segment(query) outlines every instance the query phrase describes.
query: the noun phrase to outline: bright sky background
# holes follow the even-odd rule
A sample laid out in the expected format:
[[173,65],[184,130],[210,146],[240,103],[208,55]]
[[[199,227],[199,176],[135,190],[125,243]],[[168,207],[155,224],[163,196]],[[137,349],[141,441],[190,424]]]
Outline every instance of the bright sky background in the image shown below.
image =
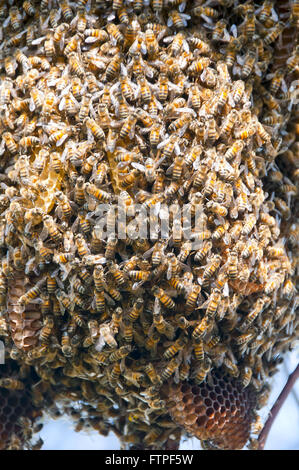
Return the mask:
[[[46,423],[40,434],[44,441],[43,450],[119,450],[119,441],[112,432],[107,438],[102,436],[94,432],[85,433],[83,432],[77,433],[73,431],[71,422],[62,417],[60,420],[52,420]],[[265,449],[270,450],[299,450],[299,380],[289,395],[273,425],[266,444]],[[260,412],[262,419],[266,419],[268,413],[276,399],[286,382],[289,373],[293,371],[298,363],[299,355],[299,351],[294,351],[287,356],[285,363],[280,366],[280,371],[272,378],[272,392],[268,406]],[[193,450],[200,449],[199,441],[194,438],[181,443],[180,449],[189,450]]]

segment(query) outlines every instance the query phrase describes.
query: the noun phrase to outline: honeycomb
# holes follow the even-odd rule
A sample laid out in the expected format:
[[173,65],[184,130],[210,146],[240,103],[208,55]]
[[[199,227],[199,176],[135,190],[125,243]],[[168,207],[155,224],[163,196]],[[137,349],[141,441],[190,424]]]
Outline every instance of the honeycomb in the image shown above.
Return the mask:
[[9,282],[8,293],[8,312],[10,329],[13,341],[17,348],[22,349],[25,351],[37,345],[38,341],[38,333],[42,326],[40,319],[41,317],[38,305],[30,303],[21,311],[18,310],[18,300],[25,292],[25,280],[24,276],[18,276]]
[[[32,448],[32,444],[31,440],[35,424],[42,413],[38,408],[33,405],[30,387],[24,388],[29,383],[27,379],[23,380],[18,375],[17,369],[13,366],[11,361],[7,364],[1,365],[0,374],[0,450],[21,450],[27,448]],[[15,380],[15,383],[11,383],[11,387],[17,386],[24,389],[18,390],[4,387],[5,380]]]
[[213,445],[222,449],[242,449],[248,440],[250,433],[250,429],[253,417],[253,411],[256,404],[256,395],[253,390],[242,388],[238,381],[218,370],[214,370],[211,379],[201,384],[197,385],[191,382],[184,382],[170,386],[168,390],[168,397],[170,401],[169,410],[174,420],[192,435],[203,441],[209,440],[213,441]]

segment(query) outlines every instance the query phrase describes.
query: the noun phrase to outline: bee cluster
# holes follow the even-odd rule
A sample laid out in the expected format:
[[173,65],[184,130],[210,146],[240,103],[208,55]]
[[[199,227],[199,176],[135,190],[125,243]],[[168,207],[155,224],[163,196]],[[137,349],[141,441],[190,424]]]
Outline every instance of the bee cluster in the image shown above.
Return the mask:
[[[2,262],[0,273],[1,333],[11,358],[28,366],[38,379],[31,388],[33,404],[57,414],[68,413],[77,424],[76,430],[91,427],[106,435],[113,429],[125,447],[165,448],[180,439],[182,422],[169,399],[180,384],[195,384],[197,390],[215,389],[221,374],[239,398],[232,412],[218,400],[209,418],[212,431],[207,435],[206,423],[184,429],[220,447],[228,447],[227,439],[212,433],[221,413],[226,416],[224,431],[235,427],[226,421],[237,413],[241,430],[232,446],[240,448],[246,444],[254,408],[264,405],[268,392],[267,379],[274,374],[284,352],[293,347],[298,334],[296,282],[298,265],[298,224],[295,219],[295,202],[298,194],[299,130],[296,122],[299,56],[297,43],[299,15],[297,2],[248,2],[244,4],[228,0],[206,2],[156,1],[12,1],[0,1],[0,152],[1,156],[0,239]],[[183,214],[178,227],[173,226],[167,239],[161,235],[162,205],[189,208],[192,225],[200,208],[200,222],[188,240]],[[114,224],[114,202],[128,215],[123,237],[103,235]],[[154,228],[148,238],[134,238],[129,224],[143,219]],[[98,216],[102,203],[109,207],[104,228],[99,226]],[[188,413],[197,402],[190,396]]]

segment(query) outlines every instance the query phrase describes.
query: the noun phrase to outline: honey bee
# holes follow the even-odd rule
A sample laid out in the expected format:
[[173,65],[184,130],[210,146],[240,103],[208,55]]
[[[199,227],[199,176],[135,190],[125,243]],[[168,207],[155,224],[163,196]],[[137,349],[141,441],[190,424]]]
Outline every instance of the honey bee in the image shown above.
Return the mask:
[[144,369],[150,380],[154,385],[158,385],[161,383],[161,379],[160,377],[157,373],[152,363],[148,363],[145,367]]
[[255,13],[252,11],[248,11],[246,14],[245,18],[244,29],[245,36],[247,40],[251,41],[255,33]]
[[86,124],[87,129],[91,131],[91,133],[97,140],[101,140],[105,138],[105,135],[103,129],[98,125],[94,119],[87,117],[84,119],[84,123]]
[[41,343],[44,344],[48,344],[50,340],[50,337],[54,327],[54,320],[52,316],[48,315],[44,318],[43,326],[41,330],[39,335]]
[[15,154],[18,152],[18,145],[15,141],[12,134],[9,132],[4,132],[2,135],[3,140],[9,152],[14,155]]
[[167,26],[169,27],[173,25],[175,28],[180,29],[186,27],[188,23],[187,20],[191,19],[190,15],[185,14],[180,12],[176,10],[172,10],[169,12],[169,16],[167,22]]
[[14,31],[18,31],[21,29],[22,25],[22,17],[19,10],[16,6],[11,6],[9,9],[9,14],[10,22],[11,26]]
[[88,246],[83,235],[81,234],[76,234],[75,237],[75,242],[79,256],[82,258],[83,258],[88,255],[90,255],[90,251]]
[[223,19],[219,20],[218,20],[213,29],[212,37],[212,41],[214,41],[216,42],[224,40],[225,41],[227,37],[227,30],[226,32],[227,22]]
[[112,23],[109,23],[106,28],[109,35],[111,36],[112,44],[118,44],[116,43],[123,44],[124,40],[124,36],[121,31],[119,26],[116,25]]
[[163,356],[166,359],[170,359],[178,353],[186,344],[188,340],[186,336],[180,336],[175,342],[164,351]]
[[121,372],[120,363],[117,362],[112,368],[110,371],[109,378],[109,383],[111,387],[115,387],[119,378]]
[[200,384],[205,380],[211,368],[212,362],[210,358],[206,357],[202,362],[200,365],[199,369],[196,372],[194,376],[194,379],[195,383],[199,385]]
[[287,279],[289,280],[286,280],[283,286],[282,291],[282,295],[287,298],[290,299],[294,294],[296,290],[294,283],[290,280],[292,279]]
[[53,129],[53,131],[50,136],[49,139],[49,144],[54,145],[52,144],[56,144],[57,147],[62,145],[69,135],[68,136],[68,131],[65,129]]
[[0,379],[0,387],[13,390],[24,390],[24,383],[21,381],[20,380],[7,377]]
[[249,235],[249,234],[252,230],[256,223],[256,216],[253,214],[249,214],[246,219],[246,221],[241,231],[241,234],[244,235]]
[[70,337],[67,331],[65,331],[62,333],[61,342],[61,349],[64,356],[68,357],[72,357],[74,354],[73,348],[71,344]]
[[62,14],[64,18],[67,22],[70,22],[73,18],[73,13],[69,4],[68,0],[63,0],[59,3],[61,3],[60,7],[61,7]]
[[186,314],[190,315],[194,310],[196,306],[197,299],[200,293],[201,289],[202,288],[198,285],[193,285],[193,287],[192,287],[187,295],[186,300]]
[[221,262],[221,257],[218,255],[213,255],[213,256],[209,261],[203,273],[203,283],[204,283],[210,279],[215,274],[219,267]]
[[126,278],[123,272],[120,270],[118,265],[113,263],[109,268],[109,271],[112,275],[118,287],[119,286],[123,286],[125,283],[126,285]]
[[203,362],[205,353],[204,348],[204,344],[202,340],[200,339],[196,339],[193,343],[193,349],[196,360],[200,362]]
[[[76,74],[79,79],[85,79],[85,71],[83,66],[80,60],[78,55],[73,51],[72,50],[69,54],[68,61],[69,59],[70,70],[75,74]],[[76,90],[79,92],[78,87]]]
[[50,237],[55,244],[59,244],[62,240],[62,236],[57,226],[52,217],[48,215],[44,215],[43,218],[44,227],[46,230],[46,232]]
[[120,131],[120,138],[124,139],[129,137],[130,138],[134,137],[133,136],[134,131],[138,116],[137,112],[135,111],[127,117]]
[[44,283],[44,280],[41,280],[37,282],[37,284],[30,289],[24,294],[19,298],[19,304],[24,305],[26,305],[36,298],[40,295],[42,291],[42,287]]
[[284,29],[284,25],[283,24],[278,22],[278,23],[271,28],[269,32],[263,39],[265,45],[267,46],[276,40],[280,34],[283,30]]
[[295,71],[298,66],[299,60],[299,47],[297,46],[296,46],[291,56],[288,58],[287,63],[287,72],[289,73],[293,73],[291,72]]
[[[50,165],[53,169],[55,172],[60,173],[62,166],[60,158],[60,154],[57,152],[52,152],[49,156],[50,161]],[[42,152],[41,150],[40,152]]]
[[154,11],[154,12],[159,13],[162,11],[163,7],[163,1],[159,0],[152,0],[151,4]]
[[180,364],[180,360],[178,357],[174,357],[176,358],[171,359],[168,363],[163,370],[161,374],[161,381],[164,382],[170,378],[175,372]]
[[65,195],[61,192],[59,191],[55,194],[60,203],[61,216],[62,216],[66,219],[70,218],[72,214],[72,209],[69,201],[66,195]]
[[[212,247],[212,242],[208,241],[204,241],[201,248],[197,251],[194,257],[194,260],[197,262],[202,262],[204,259],[209,253]],[[212,237],[213,239],[213,234]]]
[[150,102],[151,98],[151,91],[147,81],[144,77],[139,77],[137,81],[140,91],[141,98],[144,103],[146,103]]
[[241,77],[244,79],[248,77],[251,73],[253,69],[254,65],[256,61],[256,52],[252,51],[249,51],[246,55],[244,60],[244,64],[242,69],[241,72]]
[[92,196],[92,197],[101,202],[108,203],[106,202],[110,202],[111,196],[111,195],[106,192],[102,190],[97,188],[94,184],[90,183],[85,183],[84,185],[84,189],[88,195]]
[[248,315],[247,315],[245,319],[241,324],[239,328],[240,332],[244,332],[248,329],[258,316],[263,310],[265,306],[266,302],[267,304],[269,300],[270,299],[266,296],[257,300],[254,305],[253,310],[252,309]]
[[225,217],[227,215],[228,211],[226,207],[222,205],[217,202],[211,201],[210,200],[207,204],[207,208],[209,208],[212,212],[221,217]]
[[128,320],[123,320],[123,333],[124,339],[127,343],[131,343],[133,340],[133,323]]
[[13,89],[13,84],[9,77],[6,77],[6,78],[2,83],[0,90],[0,104],[2,105],[6,105],[10,103],[11,93],[12,87]]
[[163,289],[157,287],[153,287],[153,292],[156,298],[159,299],[159,300],[163,306],[169,309],[173,309],[175,307],[175,303],[171,298]]
[[279,288],[283,282],[284,278],[284,275],[279,273],[275,273],[268,278],[264,290],[266,294],[268,294]]
[[189,71],[191,75],[195,75],[201,72],[210,65],[210,59],[206,57],[202,57],[202,58],[196,60],[188,67],[188,71]]
[[233,377],[238,377],[240,374],[240,372],[237,366],[232,360],[227,357],[225,357],[223,361],[223,364],[224,366],[227,370],[229,374]]

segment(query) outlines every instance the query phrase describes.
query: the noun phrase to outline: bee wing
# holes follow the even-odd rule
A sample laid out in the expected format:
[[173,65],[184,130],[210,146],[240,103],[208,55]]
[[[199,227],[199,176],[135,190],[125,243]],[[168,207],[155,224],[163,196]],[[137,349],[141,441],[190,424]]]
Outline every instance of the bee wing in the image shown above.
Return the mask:
[[230,31],[235,39],[236,38],[238,37],[238,30],[236,25],[234,24],[233,24],[230,29]]
[[32,41],[32,45],[38,45],[46,39],[46,36],[41,36],[43,37],[40,37],[36,39],[35,39]]
[[62,145],[67,138],[68,138],[68,134],[67,133],[63,135],[56,143],[56,145],[57,147]]
[[130,131],[129,138],[132,140],[134,136],[135,132],[135,128],[136,124],[135,122],[132,126],[131,130]]
[[44,226],[40,234],[40,238],[42,242],[43,241],[48,237],[48,230],[46,226],[44,224]]
[[[185,1],[181,3],[180,2],[178,9],[181,14],[185,9],[186,5],[186,1]],[[188,16],[190,15],[186,15],[184,16]]]
[[136,162],[132,162],[131,165],[132,167],[137,169],[142,172],[145,172],[146,170],[145,166],[140,164],[141,163]]
[[64,95],[59,104],[59,110],[62,111],[64,110],[65,106],[65,98]]

